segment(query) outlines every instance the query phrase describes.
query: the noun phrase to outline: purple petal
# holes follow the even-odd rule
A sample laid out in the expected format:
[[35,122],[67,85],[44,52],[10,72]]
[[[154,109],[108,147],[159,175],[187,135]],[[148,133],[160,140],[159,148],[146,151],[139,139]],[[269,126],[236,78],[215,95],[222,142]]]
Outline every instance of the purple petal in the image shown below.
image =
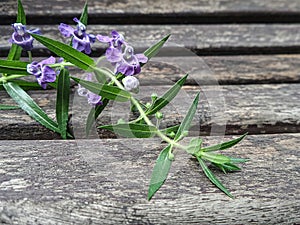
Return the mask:
[[51,56],[50,57],[46,59],[39,62],[38,64],[42,66],[45,65],[50,65],[55,63],[56,61],[55,57]]
[[117,64],[117,72],[119,72],[127,76],[133,75],[134,73],[134,67],[131,65],[125,62],[122,63],[121,62],[118,66]]
[[27,65],[27,72],[35,76],[40,76],[41,74],[40,65],[38,65],[38,62],[32,62],[32,63]]
[[95,106],[95,105],[99,104],[99,103],[101,100],[101,96],[100,96],[89,91],[87,95],[88,101],[88,103]]
[[31,29],[27,32],[30,33],[37,34],[41,34],[41,32],[39,28],[33,28],[35,29]]
[[55,69],[54,71],[51,67],[47,66],[44,66],[42,70],[42,81],[45,83],[54,82],[56,79],[56,74]]
[[71,37],[69,36],[73,35],[75,29],[68,25],[63,23],[61,23],[58,28],[62,35],[66,37]]
[[96,37],[100,42],[107,43],[111,42],[111,38],[107,36],[103,36],[98,34]]
[[106,54],[105,54],[108,61],[112,62],[112,63],[121,61],[122,59],[122,52],[119,50],[115,48],[111,47],[106,50]]
[[95,35],[91,34],[88,34],[89,39],[91,43],[94,43],[96,39]]
[[135,56],[137,57],[138,61],[142,63],[146,63],[148,61],[148,57],[147,57],[143,54],[136,54]]

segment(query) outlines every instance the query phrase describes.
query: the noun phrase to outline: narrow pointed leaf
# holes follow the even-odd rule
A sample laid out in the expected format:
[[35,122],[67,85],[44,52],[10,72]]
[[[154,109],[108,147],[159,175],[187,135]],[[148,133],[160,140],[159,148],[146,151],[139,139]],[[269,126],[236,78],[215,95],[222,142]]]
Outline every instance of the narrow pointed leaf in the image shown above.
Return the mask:
[[170,102],[171,102],[174,97],[176,97],[176,96],[185,82],[187,78],[188,75],[186,75],[183,77],[174,84],[164,95],[156,99],[155,101],[150,108],[146,111],[146,115],[153,115],[164,107]]
[[26,112],[34,119],[42,125],[51,130],[59,133],[58,125],[51,119],[48,116],[33,100],[25,91],[16,84],[11,82],[7,82],[9,83],[4,83],[3,85],[7,92],[22,109]]
[[92,92],[103,97],[108,99],[117,101],[124,102],[128,101],[131,97],[131,95],[130,93],[115,86],[111,86],[99,83],[96,83],[80,79],[74,77],[70,77],[77,83],[78,83]]
[[175,136],[174,140],[177,141],[189,130],[191,123],[196,112],[199,100],[199,93],[198,93],[195,98],[187,113],[180,126]]
[[202,139],[197,137],[198,138],[192,138],[188,146],[187,145],[187,149],[186,151],[190,154],[194,154],[198,152],[200,150],[202,142]]
[[161,151],[156,161],[156,163],[152,172],[150,183],[148,191],[148,200],[150,200],[154,195],[161,187],[164,183],[167,178],[170,168],[171,168],[172,160],[169,159],[169,153],[171,150],[171,145],[169,145]]
[[16,22],[19,23],[23,23],[21,24],[26,25],[26,17],[25,13],[21,0],[18,0],[18,11],[17,18]]
[[105,98],[101,98],[102,104],[103,105],[97,105],[94,109],[94,107],[90,110],[86,123],[86,129],[85,127],[86,137],[88,137],[89,136],[91,128],[95,122],[95,121],[101,113],[105,108],[108,103],[109,103],[109,99]]
[[145,124],[136,124],[124,123],[126,124],[122,124],[110,125],[101,126],[98,128],[106,129],[114,132],[115,133],[124,137],[133,138],[147,138],[152,137],[156,134],[157,130],[156,127],[147,125]]
[[203,161],[202,159],[198,158],[198,160],[205,174],[213,184],[226,194],[228,196],[232,198],[233,198],[233,196],[224,186],[215,176],[209,169]]
[[63,139],[67,139],[67,126],[68,120],[69,104],[70,86],[69,71],[65,68],[60,71],[60,73],[58,77],[57,94],[56,103],[56,117],[60,133]]
[[208,152],[202,152],[201,154],[201,158],[202,158],[211,162],[213,162],[219,164],[227,163],[231,162],[231,159],[228,157],[220,154],[216,154]]
[[249,159],[238,158],[234,158],[230,157],[230,162],[233,163],[243,163],[249,161]]
[[220,169],[225,173],[229,172],[240,171],[241,169],[237,166],[235,164],[229,163],[222,164],[212,163],[212,164]]
[[148,57],[148,59],[149,59],[155,56],[160,50],[163,46],[170,36],[170,34],[166,36],[158,42],[144,51],[144,55]]
[[29,63],[17,61],[5,60],[0,60],[0,73],[10,74],[23,75],[29,75],[29,73],[27,71],[27,64]]
[[172,132],[176,133],[178,130],[180,125],[174,125],[176,126],[169,127],[161,130],[162,133],[167,135]]
[[[19,46],[15,44],[12,44],[12,45],[9,52],[7,59],[10,60],[19,60],[21,56],[22,48]],[[26,17],[23,6],[21,0],[18,0],[18,11],[17,18],[16,22],[19,23],[23,23],[21,24],[26,25]]]
[[81,15],[80,19],[79,19],[81,23],[83,23],[86,27],[88,23],[88,2],[86,1]]
[[203,148],[201,149],[206,152],[221,150],[227,149],[239,143],[247,134],[247,133],[243,135],[238,138],[235,139],[230,141],[219,144],[216,145]]
[[0,110],[9,110],[20,109],[20,107],[18,106],[6,105],[0,104]]
[[87,71],[92,71],[95,66],[95,63],[92,58],[91,58],[83,53],[78,51],[70,46],[58,41],[42,36],[35,34],[31,34],[34,38],[46,47],[51,51],[57,55],[64,58],[66,60],[70,62],[80,68]]

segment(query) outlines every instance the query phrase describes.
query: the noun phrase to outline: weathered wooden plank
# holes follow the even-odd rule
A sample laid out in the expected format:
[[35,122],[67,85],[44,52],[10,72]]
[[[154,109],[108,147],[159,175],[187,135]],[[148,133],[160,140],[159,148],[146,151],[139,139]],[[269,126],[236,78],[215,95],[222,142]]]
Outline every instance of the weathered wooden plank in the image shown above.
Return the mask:
[[[247,131],[251,133],[275,133],[296,132],[300,131],[299,120],[300,116],[299,93],[300,84],[279,84],[277,85],[239,85],[217,86],[186,86],[165,111],[165,119],[161,127],[178,124],[183,118],[187,109],[191,103],[193,97],[197,92],[201,91],[201,99],[199,105],[198,113],[192,127],[192,136],[200,133],[203,135],[215,134],[222,135],[225,131],[225,125],[227,134],[235,134],[242,133]],[[20,110],[13,110],[9,111],[0,111],[1,124],[0,125],[0,139],[35,139],[37,138],[46,139],[58,138],[58,136],[48,131],[36,123]],[[76,129],[75,135],[78,139],[83,137],[81,128],[84,126],[85,117],[89,111],[89,109],[84,98],[81,98],[76,95],[73,102],[73,113],[72,118],[73,128]],[[121,118],[127,119],[131,116],[127,114],[129,108],[129,104],[116,104],[111,105],[110,110],[104,112],[98,123],[103,124],[114,122]],[[34,91],[30,94],[53,119],[55,116],[54,108],[55,104],[55,91]],[[139,97],[145,101],[149,100],[149,96],[154,92],[161,94],[165,92],[169,86],[147,86],[141,87]],[[1,91],[0,104],[13,104],[12,100],[7,97],[8,96]],[[115,137],[107,132],[101,131],[99,135],[103,138],[108,137]]]
[[[7,224],[163,224],[294,224],[299,224],[300,197],[299,161],[300,153],[298,147],[300,138],[300,134],[286,134],[282,135],[270,135],[248,136],[242,143],[227,152],[228,155],[235,155],[252,159],[242,166],[243,171],[224,175],[214,170],[216,174],[234,195],[236,199],[230,199],[214,187],[205,177],[198,164],[184,153],[178,151],[168,179],[162,188],[149,203],[146,199],[146,193],[150,174],[159,151],[163,146],[158,140],[154,139],[139,141],[135,139],[114,140],[40,141],[0,141],[0,222]],[[215,143],[220,138],[205,138],[205,144]]]
[[[139,1],[133,0],[126,1],[118,0],[113,2],[92,0],[88,2],[92,23],[141,23],[155,23],[159,24],[166,23],[213,23],[236,22],[299,22],[300,7],[298,0],[289,0],[288,2],[283,0],[267,0],[263,1],[255,0],[244,1],[240,0],[191,0],[184,2],[177,0],[156,1],[144,0]],[[59,21],[62,17],[69,18],[80,13],[85,1],[82,0],[70,3],[68,0],[58,1],[53,0],[41,3],[36,0],[24,0],[23,3],[30,22],[43,23],[51,23]],[[1,23],[3,24],[7,22],[12,23],[16,12],[16,1],[10,0],[1,3],[0,12]],[[139,17],[138,21],[135,17]]]
[[202,57],[198,56],[182,57],[154,57],[143,69],[143,73],[139,75],[140,81],[142,85],[171,85],[182,77],[186,73],[190,74],[185,84],[198,85],[214,85],[218,84],[222,85],[241,84],[259,84],[282,83],[299,83],[300,79],[300,55],[261,55],[253,56],[245,55],[239,56],[208,56]]
[[[132,25],[128,26],[124,25],[115,25],[111,26],[103,25],[95,25],[89,26],[91,33],[109,34],[114,28],[125,35],[127,41],[135,47],[137,52],[143,50],[156,42],[167,34],[172,34],[169,44],[162,51],[162,55],[174,56],[189,55],[193,54],[189,50],[199,55],[228,54],[226,55],[244,54],[291,53],[300,53],[300,36],[298,32],[300,28],[299,24],[245,24],[241,25],[235,24],[233,25],[163,25],[159,26],[151,25]],[[0,38],[1,58],[6,56],[10,45],[8,41],[12,33],[12,28],[9,26],[0,26],[0,29],[2,34]],[[62,41],[63,37],[58,32],[57,26],[53,25],[49,26],[41,25],[40,27],[44,35]],[[100,56],[104,51],[106,45],[97,41],[94,45],[94,49],[93,56]],[[45,55],[45,49],[39,44],[35,44],[34,55]],[[72,20],[68,22],[72,25]]]

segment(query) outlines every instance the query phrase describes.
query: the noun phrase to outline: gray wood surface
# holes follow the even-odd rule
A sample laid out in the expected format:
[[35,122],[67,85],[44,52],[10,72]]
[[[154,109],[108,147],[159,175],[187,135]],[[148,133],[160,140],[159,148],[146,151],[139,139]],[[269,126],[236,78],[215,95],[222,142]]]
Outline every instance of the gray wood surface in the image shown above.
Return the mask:
[[[216,175],[232,193],[236,198],[230,199],[214,187],[205,177],[198,164],[184,153],[177,151],[168,180],[162,188],[149,203],[146,199],[146,193],[150,174],[159,151],[164,145],[155,139],[139,140],[111,140],[43,141],[0,141],[0,150],[1,154],[0,163],[0,220],[2,224],[140,224],[293,224],[300,224],[299,213],[300,208],[299,189],[300,182],[299,165],[299,134],[284,134],[280,135],[269,135],[249,136],[237,146],[227,151],[227,155],[233,155],[249,158],[250,161],[242,165],[242,171],[225,175],[218,171],[214,170]],[[205,146],[220,141],[220,137],[205,138]]]
[[182,77],[186,73],[190,74],[185,84],[198,85],[214,85],[218,84],[222,85],[226,84],[230,85],[247,84],[263,84],[286,83],[299,83],[300,79],[300,55],[290,54],[292,55],[250,55],[228,56],[190,56],[186,57],[182,56],[172,57],[155,57],[143,67],[142,73],[138,76],[142,85],[161,85],[172,84]]
[[[131,0],[125,1],[121,0],[113,1],[105,1],[89,0],[89,9],[91,17],[90,21],[94,23],[154,23],[158,24],[167,23],[213,23],[236,22],[260,22],[264,21],[271,22],[292,22],[299,21],[300,5],[297,0],[291,0],[287,1],[281,0],[267,0],[263,1],[255,0],[250,0],[246,1],[240,0],[192,0],[186,1],[176,0],[156,1],[144,0],[139,1]],[[62,18],[69,18],[75,15],[79,15],[84,4],[85,0],[70,2],[66,0],[59,1],[53,0],[47,1],[42,4],[36,0],[24,0],[23,3],[25,10],[30,22],[44,23],[44,24],[57,22]],[[12,0],[2,1],[0,7],[0,17],[2,17],[1,23],[12,22],[14,18],[16,10],[16,1]]]
[[[299,96],[300,84],[278,84],[266,85],[235,85],[213,86],[185,86],[184,88],[165,111],[165,120],[161,125],[164,127],[178,124],[183,118],[188,108],[197,92],[201,91],[201,98],[198,109],[198,113],[192,127],[192,135],[197,135],[200,131],[202,135],[224,134],[226,125],[226,133],[231,134],[238,134],[246,132],[255,133],[274,133],[299,132],[299,117],[300,113]],[[0,111],[1,124],[0,131],[0,139],[50,139],[58,137],[39,125],[21,110],[13,110],[9,111]],[[72,104],[73,109],[72,118],[73,127],[76,131],[75,136],[78,138],[83,138],[81,129],[85,123],[85,116],[89,111],[85,98],[81,98],[76,95]],[[50,91],[33,91],[29,93],[35,101],[53,118],[55,117],[55,90]],[[116,123],[118,119],[122,118],[126,120],[131,117],[127,113],[128,104],[119,104],[115,103],[103,113],[103,115],[97,124],[106,124],[112,122]],[[140,88],[139,98],[145,102],[149,100],[149,96],[154,92],[160,95],[164,93],[170,86],[145,86]],[[1,91],[0,104],[13,104],[13,101],[3,92]],[[99,135],[102,137],[115,137],[107,132],[101,131]]]
[[[125,35],[127,41],[136,48],[136,52],[141,51],[155,43],[168,34],[172,34],[168,45],[162,51],[162,55],[174,56],[181,55],[189,55],[193,54],[189,50],[199,55],[208,55],[223,54],[227,55],[242,54],[247,54],[300,53],[300,36],[299,34],[300,24],[235,24],[229,25],[225,25],[162,25],[158,26],[154,25],[115,25],[111,26],[105,25],[94,25],[89,27],[91,33],[107,35],[114,29]],[[4,50],[0,54],[1,57],[6,57],[10,45],[8,42],[13,30],[9,25],[0,27],[2,34],[0,38],[0,48]],[[43,34],[48,37],[62,41],[65,40],[58,31],[58,25],[41,25],[40,27]],[[93,55],[98,56],[102,54],[107,46],[97,41],[94,45],[94,50]],[[34,55],[42,55],[49,54],[40,44],[35,43]],[[67,23],[74,24],[71,20]]]

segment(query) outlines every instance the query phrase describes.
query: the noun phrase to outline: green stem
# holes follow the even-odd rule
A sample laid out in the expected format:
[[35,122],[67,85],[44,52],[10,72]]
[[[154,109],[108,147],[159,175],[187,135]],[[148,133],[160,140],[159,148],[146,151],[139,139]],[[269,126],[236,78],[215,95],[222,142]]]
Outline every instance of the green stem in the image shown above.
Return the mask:
[[[150,126],[154,126],[153,124],[148,117],[145,112],[142,108],[138,101],[132,95],[130,99],[130,101],[135,105],[138,110],[140,114],[140,117],[143,118],[146,123]],[[168,137],[162,133],[159,129],[157,129],[156,134],[163,140],[175,147],[186,150],[186,147],[182,145],[181,145]],[[112,82],[116,84],[120,89],[125,90],[123,86],[120,82],[114,75],[109,73],[104,73],[108,75]],[[98,71],[101,72],[101,68],[94,67],[93,69]]]
[[31,51],[27,51],[29,59],[29,62],[32,63],[32,52]]
[[28,75],[11,75],[9,76],[4,76],[0,78],[0,82],[6,82],[13,79],[20,78]]
[[62,63],[49,64],[48,66],[52,68],[62,67],[67,66],[75,66],[75,65],[69,62],[60,62]]

